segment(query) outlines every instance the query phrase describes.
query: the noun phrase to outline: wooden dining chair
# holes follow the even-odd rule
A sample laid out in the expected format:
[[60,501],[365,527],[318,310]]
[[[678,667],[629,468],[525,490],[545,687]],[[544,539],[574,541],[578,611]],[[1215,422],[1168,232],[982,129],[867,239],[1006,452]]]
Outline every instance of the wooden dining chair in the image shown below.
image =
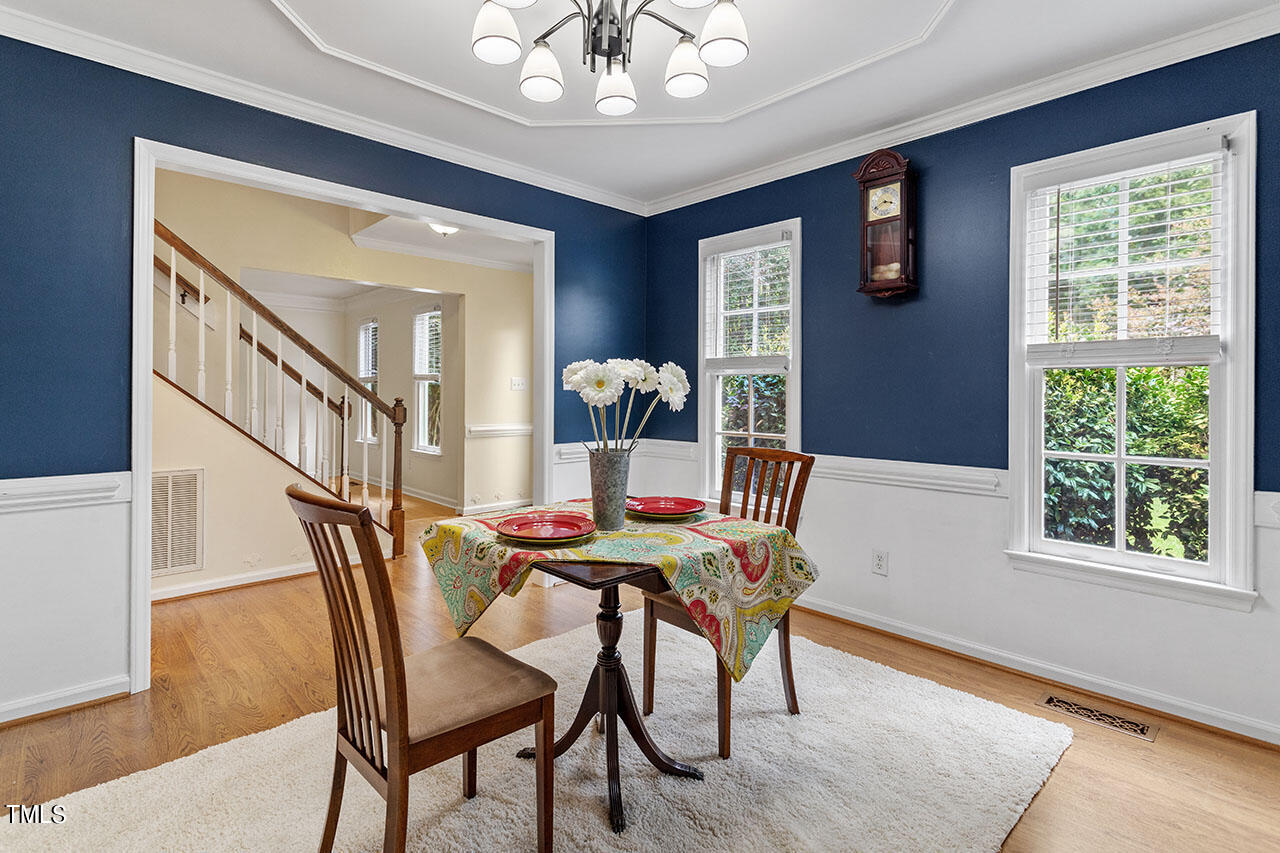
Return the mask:
[[[463,755],[462,793],[469,799],[477,794],[477,747],[531,725],[535,728],[537,850],[551,850],[553,805],[554,695],[557,685],[551,677],[478,639],[462,637],[405,658],[389,578],[369,509],[307,492],[295,484],[286,490],[290,504],[302,523],[322,582],[330,622],[338,684],[336,753],[332,785],[320,852],[331,851],[341,808],[347,764],[353,765],[387,802],[383,852],[403,851],[406,843],[409,775],[453,757]],[[347,529],[357,546],[377,639],[376,649],[370,646],[365,607],[340,531]]]
[[[742,482],[742,499],[737,513],[739,517],[781,525],[795,535],[808,480],[816,457],[800,453],[776,449],[730,447],[727,452],[719,509],[721,514],[730,515],[738,459],[745,460],[745,477]],[[657,622],[663,621],[701,636],[700,629],[690,616],[676,592],[668,590],[661,593],[644,591],[643,713],[647,715],[653,712]],[[719,739],[719,754],[722,759],[730,758],[730,725],[732,676],[717,657],[717,692]],[[792,715],[799,714],[800,710],[795,690],[790,648],[790,614],[789,609],[775,628],[779,648],[783,686],[787,706]]]

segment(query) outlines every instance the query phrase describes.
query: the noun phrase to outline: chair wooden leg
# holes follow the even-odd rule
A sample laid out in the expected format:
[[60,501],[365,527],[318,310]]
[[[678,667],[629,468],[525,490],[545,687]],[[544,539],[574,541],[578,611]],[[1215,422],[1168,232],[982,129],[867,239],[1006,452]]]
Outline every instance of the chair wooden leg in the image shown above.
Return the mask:
[[791,656],[790,629],[790,611],[788,611],[779,623],[776,630],[778,640],[783,686],[788,709],[792,715],[800,714],[800,710],[795,690]]
[[403,768],[393,769],[388,776],[388,786],[386,802],[386,819],[384,835],[383,853],[401,853],[405,850],[407,835],[408,799],[408,777]]
[[653,713],[656,657],[656,643],[657,619],[653,602],[646,598],[644,603],[643,648],[643,661],[642,714],[647,716]]
[[540,853],[548,853],[552,848],[554,795],[554,754],[555,748],[554,725],[554,695],[549,695],[542,700],[542,717],[535,725],[536,799],[537,819],[537,848]]
[[732,677],[718,659],[716,663],[717,677],[717,691],[719,746],[719,754],[722,759],[728,759],[730,755],[730,745],[731,693]]
[[477,792],[477,752],[475,748],[467,752],[463,757],[463,794],[465,798],[470,799],[475,797]]
[[332,785],[324,829],[319,848],[319,853],[329,853],[332,849],[341,808],[341,804],[344,790],[347,761],[341,753],[336,753]]

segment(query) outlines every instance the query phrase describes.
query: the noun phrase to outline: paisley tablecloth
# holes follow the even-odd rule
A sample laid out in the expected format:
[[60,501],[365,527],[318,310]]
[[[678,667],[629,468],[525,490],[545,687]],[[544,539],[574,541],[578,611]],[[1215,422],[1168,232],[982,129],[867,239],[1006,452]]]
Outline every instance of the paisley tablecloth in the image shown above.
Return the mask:
[[[442,520],[428,527],[420,541],[432,567],[459,636],[464,635],[501,592],[514,596],[526,581],[532,563],[543,560],[597,560],[654,564],[660,569],[735,680],[741,680],[776,624],[794,601],[817,577],[816,568],[786,528],[708,512],[681,523],[645,522],[629,517],[623,531],[601,532],[574,548],[544,551],[527,550],[495,533],[503,519],[531,511],[526,509]],[[589,499],[536,508],[592,516]]]

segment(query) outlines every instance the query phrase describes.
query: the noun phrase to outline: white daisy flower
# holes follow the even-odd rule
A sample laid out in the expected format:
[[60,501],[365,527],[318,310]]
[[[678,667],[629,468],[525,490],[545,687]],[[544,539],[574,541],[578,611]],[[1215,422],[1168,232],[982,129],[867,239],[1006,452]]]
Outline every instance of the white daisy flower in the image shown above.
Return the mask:
[[658,372],[651,364],[641,359],[636,359],[633,361],[640,373],[640,378],[633,386],[641,393],[649,393],[657,389],[659,379]]
[[608,364],[597,364],[593,363],[580,372],[575,378],[579,385],[577,389],[580,395],[589,406],[602,407],[614,404],[618,401],[625,387],[625,383],[618,369]]
[[587,368],[597,364],[592,360],[580,360],[567,365],[562,372],[562,381],[564,390],[580,391],[581,389],[578,379],[579,375]]
[[685,370],[673,362],[668,361],[658,369],[659,386],[666,384],[670,385],[672,389],[682,395],[687,395],[691,389]]

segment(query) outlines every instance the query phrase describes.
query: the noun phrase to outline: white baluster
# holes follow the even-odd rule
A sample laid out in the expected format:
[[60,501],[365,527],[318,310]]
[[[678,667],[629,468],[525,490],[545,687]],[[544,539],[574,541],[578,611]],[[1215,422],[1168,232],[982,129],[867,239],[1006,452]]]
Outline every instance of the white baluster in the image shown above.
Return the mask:
[[340,415],[342,424],[341,460],[341,493],[344,500],[350,502],[350,474],[349,469],[350,461],[349,444],[351,440],[348,395],[345,391],[341,401]]
[[317,430],[320,444],[318,465],[322,481],[327,487],[332,488],[332,474],[330,466],[330,434],[332,425],[328,407],[329,393],[328,370],[322,373],[322,381],[321,386],[322,396],[317,418]]
[[250,393],[251,397],[250,406],[250,412],[251,436],[262,437],[263,420],[260,416],[259,409],[258,353],[258,318],[256,312],[252,316],[250,358],[251,370]]
[[381,483],[381,518],[384,525],[389,525],[389,506],[387,492],[387,462],[388,432],[389,422],[385,415],[375,412],[375,417],[381,417],[380,443],[381,447],[381,463],[380,467]]
[[177,289],[176,250],[171,246],[170,255],[170,276],[169,299],[168,332],[168,350],[167,373],[169,380],[177,381],[176,373],[177,365],[177,304],[178,300]]
[[206,395],[206,324],[205,283],[205,275],[203,269],[199,270],[198,347],[197,384],[197,398],[203,402]]
[[233,360],[235,345],[238,336],[233,333],[233,329],[238,329],[238,321],[233,321],[233,299],[232,292],[228,289],[226,293],[225,320],[225,394],[224,403],[225,415],[228,420],[232,420],[234,409],[233,376],[234,369]]
[[283,334],[277,329],[276,370],[276,406],[275,429],[275,445],[276,452],[283,456],[285,452],[284,429],[284,391],[283,348]]
[[362,461],[362,505],[367,507],[369,503],[369,445],[371,437],[371,425],[369,416],[373,409],[362,397],[360,403],[361,415]]
[[307,380],[306,376],[307,362],[307,354],[302,351],[299,369],[300,379],[298,433],[298,448],[299,468],[306,472],[311,473],[315,470],[309,468],[306,418],[307,420]]

